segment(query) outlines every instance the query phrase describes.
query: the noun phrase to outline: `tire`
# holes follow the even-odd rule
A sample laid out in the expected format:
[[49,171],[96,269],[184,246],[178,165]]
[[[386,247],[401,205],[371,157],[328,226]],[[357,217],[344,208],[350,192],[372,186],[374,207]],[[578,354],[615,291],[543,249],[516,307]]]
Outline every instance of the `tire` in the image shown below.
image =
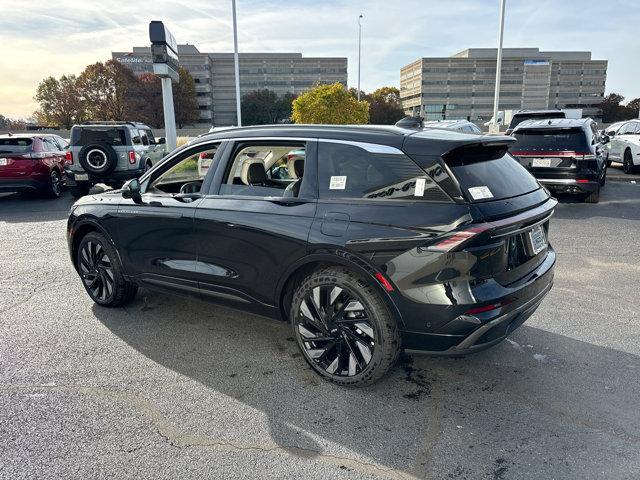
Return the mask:
[[312,369],[326,380],[342,386],[361,387],[375,383],[396,363],[401,349],[401,340],[396,321],[381,295],[369,281],[342,267],[331,267],[313,272],[298,285],[292,297],[290,316],[293,332],[303,356]]
[[594,191],[588,194],[585,198],[585,202],[588,203],[599,203],[600,185],[598,185],[597,189]]
[[600,186],[603,187],[605,186],[606,180],[607,171],[607,167],[605,167],[604,170],[602,177],[600,181]]
[[69,186],[68,189],[71,194],[74,198],[80,198],[84,196],[88,195],[90,189],[90,185],[77,185],[73,186]]
[[625,174],[631,174],[634,172],[635,168],[633,162],[632,154],[630,149],[626,149],[624,154],[623,163],[623,170]]
[[99,142],[87,145],[82,148],[79,153],[79,161],[84,170],[88,173],[97,176],[102,176],[110,174],[116,168],[118,160],[117,154],[111,145],[106,143]]
[[102,306],[111,308],[122,306],[134,298],[138,289],[137,285],[124,279],[123,269],[116,251],[111,242],[102,234],[95,232],[91,232],[81,239],[76,256],[76,265],[85,289],[93,301]]
[[46,195],[51,198],[59,198],[62,193],[62,177],[60,173],[56,170],[52,170],[50,173],[49,183],[45,191]]
[[606,165],[608,166],[606,167],[610,167],[612,163],[612,160],[607,160]]

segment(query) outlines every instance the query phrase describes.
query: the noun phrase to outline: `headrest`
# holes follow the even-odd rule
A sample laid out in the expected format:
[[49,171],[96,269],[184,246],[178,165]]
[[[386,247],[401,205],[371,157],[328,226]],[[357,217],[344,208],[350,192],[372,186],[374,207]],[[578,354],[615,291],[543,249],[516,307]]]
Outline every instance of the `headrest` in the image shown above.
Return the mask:
[[287,169],[291,178],[293,179],[297,179],[302,177],[304,172],[304,159],[299,157],[294,157],[287,159]]
[[260,159],[253,159],[248,158],[244,162],[242,166],[241,173],[241,179],[244,185],[250,185],[264,182],[267,178],[264,166],[264,162]]

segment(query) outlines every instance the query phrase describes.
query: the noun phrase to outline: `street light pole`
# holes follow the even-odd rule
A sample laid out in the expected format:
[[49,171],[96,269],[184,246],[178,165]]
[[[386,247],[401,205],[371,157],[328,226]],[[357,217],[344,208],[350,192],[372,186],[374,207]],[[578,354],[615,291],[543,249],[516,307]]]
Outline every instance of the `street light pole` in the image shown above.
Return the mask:
[[361,88],[360,84],[361,76],[361,19],[364,17],[361,13],[358,18],[358,29],[359,27],[358,34],[358,77],[357,94],[357,98],[360,102]]
[[240,87],[239,76],[239,61],[238,48],[237,31],[236,8],[236,4],[235,0],[232,0],[232,10],[233,26],[234,48],[234,57],[235,79],[236,104],[237,116],[237,125],[242,127],[241,110]]
[[502,53],[503,42],[504,20],[506,0],[501,0],[500,18],[499,41],[497,53],[496,76],[494,99],[493,117],[493,121],[490,126],[492,133],[499,133],[498,116],[499,98],[501,75]]

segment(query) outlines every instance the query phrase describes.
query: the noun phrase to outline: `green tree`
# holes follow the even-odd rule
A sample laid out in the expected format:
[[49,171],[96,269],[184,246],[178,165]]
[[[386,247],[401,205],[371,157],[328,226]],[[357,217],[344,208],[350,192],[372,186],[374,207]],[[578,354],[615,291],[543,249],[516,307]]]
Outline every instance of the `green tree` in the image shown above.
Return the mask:
[[179,83],[173,85],[173,92],[176,123],[180,129],[185,125],[191,125],[197,123],[200,117],[199,113],[195,83],[194,79],[188,71],[184,68],[180,66],[179,71]]
[[624,100],[624,96],[616,93],[611,93],[605,97],[600,105],[600,109],[602,110],[602,121],[605,123],[612,123],[625,120],[629,118],[628,110],[620,104]]
[[404,111],[401,105],[399,89],[394,87],[381,87],[369,95],[364,98],[370,102],[370,118],[369,122],[372,124],[378,124],[387,125],[394,124],[399,120],[405,116]]
[[292,93],[279,96],[274,92],[268,89],[262,89],[245,94],[241,99],[242,119],[244,125],[274,124],[291,117],[292,102],[295,97]]
[[57,79],[50,76],[41,81],[37,88],[34,99],[39,103],[40,107],[38,119],[43,125],[61,128],[70,128],[75,123],[84,120],[85,116],[85,111],[83,103],[78,93],[78,78],[74,75],[64,75]]
[[320,85],[302,94],[293,101],[292,119],[297,123],[320,124],[366,124],[369,119],[369,104],[366,100],[358,102],[340,82],[327,85]]
[[629,114],[629,118],[637,118],[639,117],[640,109],[640,98],[635,98],[627,103],[626,105],[627,113]]

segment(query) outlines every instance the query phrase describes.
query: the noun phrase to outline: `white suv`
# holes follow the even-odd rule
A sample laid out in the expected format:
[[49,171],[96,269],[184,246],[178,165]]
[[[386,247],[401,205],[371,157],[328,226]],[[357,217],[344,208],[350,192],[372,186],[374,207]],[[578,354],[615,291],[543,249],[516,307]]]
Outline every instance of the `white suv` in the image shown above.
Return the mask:
[[623,163],[623,171],[628,174],[633,173],[636,167],[640,166],[640,120],[632,120],[623,124],[611,138],[610,143],[609,160]]

